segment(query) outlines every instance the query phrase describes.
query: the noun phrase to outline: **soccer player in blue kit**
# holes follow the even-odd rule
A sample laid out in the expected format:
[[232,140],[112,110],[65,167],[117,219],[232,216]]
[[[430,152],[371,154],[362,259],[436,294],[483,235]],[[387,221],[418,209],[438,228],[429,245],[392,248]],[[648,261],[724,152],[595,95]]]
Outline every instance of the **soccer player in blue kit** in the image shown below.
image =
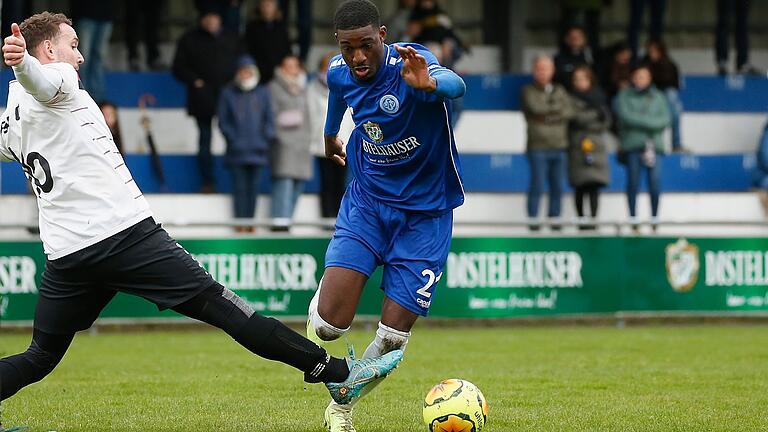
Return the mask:
[[[451,122],[451,100],[464,95],[466,85],[457,74],[439,64],[434,55],[421,45],[409,43],[385,44],[386,28],[381,25],[377,7],[368,0],[348,0],[339,6],[334,17],[336,36],[341,52],[330,61],[327,79],[330,92],[325,130],[326,156],[350,169],[354,178],[347,188],[327,252],[325,273],[308,310],[308,336],[323,341],[337,340],[350,328],[366,281],[378,266],[383,266],[382,287],[385,297],[375,338],[365,351],[364,358],[374,357],[396,349],[404,349],[410,336],[410,331],[418,317],[427,315],[448,255],[452,231],[452,210],[464,202],[464,193]],[[351,419],[353,402],[344,406],[332,401],[325,412],[325,424],[331,432],[354,431]],[[346,107],[351,107],[355,127],[345,149],[337,135]]]

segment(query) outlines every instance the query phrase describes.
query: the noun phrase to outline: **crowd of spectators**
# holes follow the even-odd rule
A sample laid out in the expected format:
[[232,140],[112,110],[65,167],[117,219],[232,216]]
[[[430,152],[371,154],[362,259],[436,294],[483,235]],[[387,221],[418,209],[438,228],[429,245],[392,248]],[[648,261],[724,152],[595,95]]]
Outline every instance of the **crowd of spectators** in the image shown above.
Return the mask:
[[[618,160],[627,170],[626,192],[630,217],[636,221],[636,201],[641,177],[646,176],[651,198],[651,218],[657,218],[661,191],[660,173],[665,147],[661,136],[666,128],[672,127],[672,151],[683,152],[679,121],[682,108],[678,94],[680,77],[677,66],[669,56],[664,42],[655,36],[648,40],[642,57],[633,54],[632,43],[618,42],[598,56],[594,54],[584,29],[578,26],[570,26],[563,31],[561,45],[553,58],[545,55],[537,56],[532,66],[533,81],[521,90],[521,107],[527,123],[527,154],[531,173],[527,199],[527,212],[532,230],[539,230],[539,203],[545,187],[548,191],[548,217],[553,219],[552,230],[560,230],[556,222],[561,215],[561,200],[566,177],[573,190],[576,214],[582,219],[580,229],[595,229],[593,221],[597,216],[600,190],[610,183],[608,156],[611,142],[617,142]],[[584,209],[585,199],[589,199],[589,214]],[[605,64],[600,64],[599,59],[606,59]]]
[[[258,0],[254,12],[242,30],[236,25],[226,23],[240,23],[241,1],[196,0],[199,16],[198,25],[186,32],[178,41],[171,69],[173,74],[187,88],[187,110],[198,126],[198,159],[204,194],[214,192],[216,184],[211,153],[212,128],[216,117],[227,144],[225,161],[233,180],[234,213],[236,217],[250,218],[254,215],[262,169],[269,165],[272,187],[270,214],[276,231],[288,230],[300,195],[315,165],[320,166],[321,194],[321,213],[323,217],[336,217],[346,183],[346,171],[323,158],[322,126],[324,122],[328,91],[325,75],[331,54],[324,57],[315,76],[309,78],[303,66],[309,49],[311,28],[310,1]],[[398,40],[413,41],[430,46],[443,64],[452,65],[468,49],[454,30],[451,20],[435,0],[402,1],[393,31],[398,33]],[[298,31],[298,52],[294,53],[286,18],[287,7],[295,5]],[[242,228],[242,232],[252,232],[251,228]]]
[[[315,166],[320,167],[322,217],[335,218],[346,183],[346,171],[324,158],[322,134],[328,90],[325,77],[331,52],[320,61],[317,73],[309,77],[304,67],[312,41],[312,0],[194,0],[198,21],[177,41],[171,65],[163,62],[158,45],[161,11],[168,6],[167,0],[138,0],[124,3],[126,61],[131,70],[169,70],[187,89],[187,111],[198,127],[198,161],[203,193],[216,192],[210,141],[216,121],[226,141],[225,163],[232,177],[235,217],[253,218],[265,166],[272,174],[272,204],[269,214],[280,223],[274,229],[288,229],[298,199]],[[532,82],[521,90],[521,106],[527,122],[527,155],[532,173],[526,202],[532,230],[539,230],[538,218],[541,196],[548,191],[549,218],[559,218],[565,181],[573,188],[576,214],[584,219],[580,229],[594,229],[594,224],[587,219],[598,217],[600,190],[610,182],[608,155],[616,142],[618,158],[627,170],[626,190],[631,218],[636,216],[636,198],[641,177],[647,176],[653,217],[657,215],[661,191],[660,172],[665,150],[661,137],[666,127],[671,129],[671,151],[686,152],[680,132],[680,72],[663,42],[666,0],[630,0],[626,40],[604,47],[600,40],[600,10],[611,4],[611,0],[561,0],[562,14],[556,53],[552,57],[541,55],[534,60]],[[386,19],[389,41],[413,41],[427,46],[443,64],[451,68],[469,48],[456,32],[451,18],[436,0],[399,0],[396,10]],[[84,84],[103,109],[119,141],[116,106],[105,99],[104,64],[117,7],[115,0],[72,0],[71,11],[86,61],[80,72]],[[750,64],[747,28],[749,0],[717,0],[716,63],[720,74],[728,73],[728,40],[731,30],[736,35],[736,73],[752,74],[757,70]],[[4,21],[28,14],[26,2],[11,0],[3,3]],[[638,43],[647,11],[649,40],[642,49]],[[764,149],[758,156],[758,167],[768,172],[767,164]],[[297,37],[292,39],[287,16],[294,16]],[[755,181],[758,186],[768,189],[767,175]],[[453,122],[459,118],[462,100],[457,100]],[[352,121],[347,114],[344,122],[349,129]]]

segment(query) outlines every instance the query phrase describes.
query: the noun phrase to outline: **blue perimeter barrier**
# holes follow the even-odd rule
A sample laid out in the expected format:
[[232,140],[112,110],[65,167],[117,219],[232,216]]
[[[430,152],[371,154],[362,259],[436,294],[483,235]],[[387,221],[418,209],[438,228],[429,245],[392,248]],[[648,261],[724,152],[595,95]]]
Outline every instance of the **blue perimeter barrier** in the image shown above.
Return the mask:
[[[768,112],[768,79],[756,77],[685,76],[680,96],[687,112],[747,112],[764,113]],[[180,108],[185,106],[186,94],[184,86],[168,72],[113,72],[106,75],[107,98],[121,107],[136,107],[140,96],[148,93],[154,95],[157,101],[153,108]],[[467,84],[467,93],[464,99],[464,110],[519,110],[520,88],[531,80],[530,75],[503,74],[505,75],[469,75],[464,77]],[[12,70],[4,69],[0,74],[0,101],[7,101],[7,82],[13,78]]]
[[[754,155],[738,155],[732,154],[711,156],[671,155],[661,158],[663,191],[672,192],[734,192],[750,190],[755,162]],[[529,167],[525,154],[465,154],[460,157],[466,192],[519,193],[527,191],[529,179]],[[137,183],[145,193],[198,193],[201,184],[195,155],[167,155],[161,157],[168,188],[161,189],[151,167],[149,155],[126,155],[126,162]],[[18,163],[0,163],[1,173],[0,194],[27,194],[27,182]],[[626,169],[611,157],[611,183],[605,190],[611,192],[620,192],[624,190],[626,179]],[[223,162],[223,158],[219,156],[214,159],[217,192],[231,192],[230,175]],[[319,189],[317,174],[320,170],[315,169],[315,176],[307,184],[306,192],[317,193]],[[265,193],[270,192],[270,176],[268,170],[264,170],[260,192]],[[643,178],[642,187],[647,187]]]

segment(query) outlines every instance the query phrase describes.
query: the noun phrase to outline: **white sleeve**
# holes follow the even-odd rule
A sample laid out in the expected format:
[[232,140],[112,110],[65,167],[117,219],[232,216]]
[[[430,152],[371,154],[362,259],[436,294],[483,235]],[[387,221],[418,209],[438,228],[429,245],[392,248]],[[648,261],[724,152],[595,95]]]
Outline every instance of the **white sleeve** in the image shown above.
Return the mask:
[[78,80],[77,73],[71,65],[64,63],[52,63],[44,66],[34,57],[27,52],[21,64],[13,67],[14,73],[17,79],[27,92],[40,102],[48,104],[54,104],[66,99],[73,94],[78,87]]
[[7,109],[3,116],[0,120],[0,161],[4,162],[13,161],[14,159],[8,150],[10,134],[9,135],[10,123],[8,115],[9,111]]

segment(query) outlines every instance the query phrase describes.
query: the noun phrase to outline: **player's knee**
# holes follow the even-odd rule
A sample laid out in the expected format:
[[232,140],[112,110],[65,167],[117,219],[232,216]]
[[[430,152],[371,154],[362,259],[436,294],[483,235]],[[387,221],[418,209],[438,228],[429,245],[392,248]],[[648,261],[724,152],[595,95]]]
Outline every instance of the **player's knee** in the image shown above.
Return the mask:
[[378,340],[378,344],[382,355],[398,349],[404,350],[408,342],[410,336],[410,332],[406,332],[394,329],[379,322],[376,337]]
[[39,381],[52,372],[59,363],[63,357],[63,353],[57,353],[45,350],[39,347],[37,344],[33,343],[22,356],[32,365],[30,379],[34,382]]

